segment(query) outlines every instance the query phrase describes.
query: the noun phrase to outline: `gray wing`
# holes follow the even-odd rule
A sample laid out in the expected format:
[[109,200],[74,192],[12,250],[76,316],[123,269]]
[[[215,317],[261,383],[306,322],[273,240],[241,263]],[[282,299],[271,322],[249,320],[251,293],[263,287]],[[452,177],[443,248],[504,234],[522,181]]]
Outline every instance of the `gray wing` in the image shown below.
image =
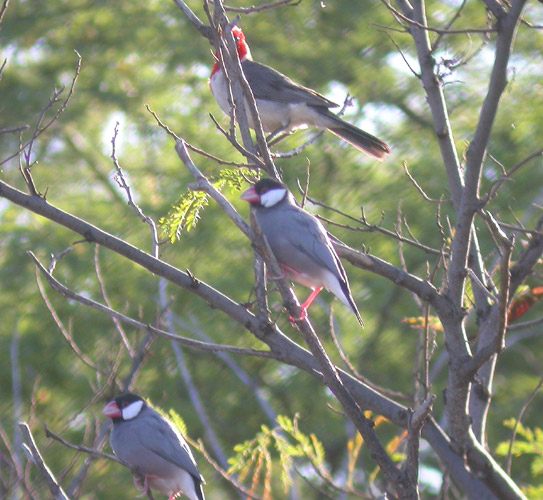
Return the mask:
[[319,267],[324,267],[335,275],[341,283],[346,283],[346,274],[322,224],[315,217],[296,206],[289,205],[285,206],[278,206],[273,215],[269,209],[270,218],[263,222],[265,227],[262,228],[267,237],[273,252],[277,260],[303,272],[312,273]]
[[[340,281],[346,281],[346,274],[336,252],[333,247],[325,229],[319,221],[311,215],[296,207],[293,216],[293,221],[296,225],[296,230],[291,233],[287,233],[291,243],[294,247],[303,252],[336,275]],[[309,246],[303,246],[308,240],[311,242]]]
[[139,433],[139,439],[142,445],[167,461],[176,465],[186,471],[198,480],[204,481],[200,473],[188,444],[178,431],[165,419],[158,412],[148,407],[144,410],[146,413],[144,417],[147,431]]
[[296,103],[303,102],[312,106],[329,108],[339,106],[313,90],[297,84],[281,73],[263,64],[250,60],[245,60],[242,64],[244,73],[256,99],[270,99],[277,100],[287,103]]

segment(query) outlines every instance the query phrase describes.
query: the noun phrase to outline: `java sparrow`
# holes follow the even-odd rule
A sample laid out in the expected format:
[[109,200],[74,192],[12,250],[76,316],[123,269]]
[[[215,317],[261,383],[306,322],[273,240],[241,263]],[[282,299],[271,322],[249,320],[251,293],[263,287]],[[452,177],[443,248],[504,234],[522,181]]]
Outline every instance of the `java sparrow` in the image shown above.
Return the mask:
[[124,393],[111,401],[103,408],[103,413],[114,421],[110,437],[111,447],[116,455],[129,464],[146,478],[143,485],[135,479],[135,486],[145,492],[151,489],[166,495],[172,500],[183,494],[190,500],[205,500],[202,485],[204,480],[199,471],[188,444],[173,424],[148,405],[141,397],[132,393]]
[[241,195],[241,199],[250,203],[253,208],[256,219],[279,265],[286,276],[292,280],[312,289],[313,291],[305,302],[301,305],[302,313],[301,319],[305,318],[307,310],[324,287],[331,292],[355,314],[362,327],[364,324],[351,293],[346,273],[323,225],[318,219],[298,206],[293,196],[283,184],[270,178],[263,178]]
[[[312,126],[326,129],[343,139],[361,151],[380,161],[391,151],[386,143],[370,134],[346,122],[331,112],[329,108],[338,107],[338,105],[311,89],[300,85],[274,69],[251,59],[251,53],[241,29],[236,26],[231,29],[236,42],[238,54],[244,74],[255,98],[264,131],[274,137],[283,132],[288,133],[296,129]],[[217,57],[211,73],[210,82],[211,90],[220,107],[226,114],[230,114],[229,94],[228,83],[220,63]],[[250,114],[246,106],[249,125],[254,128]]]

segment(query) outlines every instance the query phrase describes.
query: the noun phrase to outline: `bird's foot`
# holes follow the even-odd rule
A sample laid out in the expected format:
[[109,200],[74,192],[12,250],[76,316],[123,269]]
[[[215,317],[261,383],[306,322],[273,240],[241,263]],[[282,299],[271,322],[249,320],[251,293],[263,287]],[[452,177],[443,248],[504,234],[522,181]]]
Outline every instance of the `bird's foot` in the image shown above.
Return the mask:
[[134,475],[134,484],[137,490],[143,492],[135,498],[147,497],[149,499],[154,499],[149,484],[149,477],[142,474],[138,473]]
[[292,316],[289,317],[291,324],[294,328],[296,326],[296,322],[305,320],[307,316],[307,309],[303,308],[301,308],[301,313],[299,317],[297,318],[295,318]]
[[139,491],[143,492],[143,494],[139,496],[144,496],[146,493],[147,482],[147,478],[146,477],[139,473],[134,473],[133,478],[135,488]]

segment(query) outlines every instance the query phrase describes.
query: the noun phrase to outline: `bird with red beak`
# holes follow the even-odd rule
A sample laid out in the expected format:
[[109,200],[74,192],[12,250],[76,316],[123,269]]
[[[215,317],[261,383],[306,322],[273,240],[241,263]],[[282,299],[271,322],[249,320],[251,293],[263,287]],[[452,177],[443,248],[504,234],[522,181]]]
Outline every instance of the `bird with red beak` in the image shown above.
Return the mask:
[[124,393],[111,401],[103,408],[103,413],[113,420],[113,428],[110,437],[110,444],[116,455],[145,477],[143,483],[135,477],[135,486],[146,494],[152,489],[168,496],[172,500],[184,494],[190,500],[205,500],[202,485],[204,481],[199,471],[188,444],[174,425],[155,410],[141,397],[132,393]]
[[270,178],[264,178],[243,193],[241,199],[250,203],[263,235],[265,236],[273,254],[286,277],[313,290],[307,300],[301,305],[302,315],[297,320],[304,319],[311,304],[324,287],[331,292],[354,313],[361,326],[364,324],[351,293],[347,275],[324,227],[318,219],[297,205],[292,195],[282,183]]
[[[338,107],[338,105],[311,89],[300,85],[274,69],[253,60],[243,32],[236,26],[231,29],[236,43],[238,54],[245,77],[254,95],[264,131],[274,137],[282,133],[289,133],[299,128],[314,127],[326,129],[368,155],[380,161],[391,151],[386,143],[374,136],[346,122],[331,112],[329,108]],[[228,115],[230,114],[229,92],[228,81],[217,57],[211,73],[210,82],[211,91],[222,110]],[[252,119],[246,105],[249,127],[254,128]]]

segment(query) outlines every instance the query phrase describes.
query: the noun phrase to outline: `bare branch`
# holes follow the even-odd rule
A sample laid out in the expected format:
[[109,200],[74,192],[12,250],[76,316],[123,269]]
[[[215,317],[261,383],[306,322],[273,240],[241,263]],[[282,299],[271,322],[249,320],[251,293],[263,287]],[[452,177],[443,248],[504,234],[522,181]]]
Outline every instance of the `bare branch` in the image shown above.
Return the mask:
[[403,14],[391,5],[388,0],[381,0],[384,5],[393,13],[395,17],[417,28],[430,32],[434,32],[443,35],[463,34],[482,33],[496,32],[496,29],[488,28],[471,28],[459,30],[454,30],[450,29],[450,22],[446,28],[435,28],[427,26],[427,25],[417,21],[408,16]]
[[[339,223],[315,213],[315,215],[318,219],[326,223],[334,226],[344,228],[356,232],[379,232],[395,239],[413,246],[429,254],[437,255],[441,255],[442,251],[427,246],[413,239],[410,239],[403,236],[396,231],[389,230],[377,224],[373,224],[368,221],[365,215],[363,207],[361,207],[361,218],[356,218],[348,214],[314,199],[306,196],[306,199],[310,201],[313,205],[322,207],[335,213],[351,221],[363,225],[366,229]],[[303,191],[298,184],[299,191],[303,194]]]
[[[9,3],[9,0],[3,0],[2,6],[0,8],[0,28],[1,30],[1,25],[6,11]],[[1,69],[4,69],[2,68],[4,67],[0,68],[0,76],[1,74]]]
[[128,203],[134,210],[140,219],[150,227],[152,238],[152,255],[156,258],[158,258],[159,250],[159,243],[156,225],[152,218],[144,214],[140,207],[135,202],[132,195],[132,191],[126,180],[124,173],[121,168],[116,155],[116,139],[117,139],[119,123],[116,122],[113,136],[111,140],[112,148],[111,158],[117,171],[116,180],[120,187],[126,192]]
[[39,450],[36,445],[34,438],[28,424],[20,421],[19,426],[25,441],[25,448],[29,455],[29,457],[45,479],[48,487],[55,500],[70,500],[44,461]]
[[533,159],[537,158],[543,155],[543,148],[540,148],[523,159],[515,164],[510,170],[504,173],[501,178],[494,182],[489,191],[483,200],[485,204],[496,196],[497,193],[504,183],[510,180],[515,173],[521,168]]
[[417,294],[423,300],[427,301],[438,310],[443,312],[450,311],[450,304],[445,300],[441,296],[435,287],[430,283],[404,271],[371,254],[360,252],[346,245],[338,240],[334,245],[340,257],[344,258],[356,267],[367,270],[384,277],[404,288]]
[[543,385],[543,377],[541,377],[538,383],[534,389],[528,397],[520,409],[513,428],[510,440],[509,450],[507,456],[505,469],[509,475],[510,474],[512,461],[512,450],[516,437],[518,427],[522,422],[523,417],[529,406]]
[[[18,133],[23,132],[29,128],[29,125],[25,125],[21,126],[12,128],[8,128],[0,129],[0,135],[5,134],[14,133]],[[3,67],[4,66],[0,67],[0,77],[1,75],[1,71]]]
[[260,351],[253,349],[245,349],[222,345],[206,343],[176,335],[136,320],[99,303],[72,291],[63,285],[50,274],[34,255],[32,252],[28,252],[36,265],[53,289],[64,296],[97,310],[103,312],[116,319],[136,328],[180,343],[188,347],[200,349],[206,351],[216,352],[220,351],[268,358],[273,356],[267,351]]
[[101,451],[101,450],[90,448],[85,446],[72,444],[53,432],[48,428],[47,424],[44,424],[44,430],[47,437],[59,442],[66,447],[71,449],[91,455],[97,457],[104,458],[111,461],[116,462],[132,470],[131,465],[114,455],[107,453]]
[[402,472],[405,477],[405,481],[411,483],[413,488],[418,491],[417,487],[419,470],[419,450],[421,430],[425,422],[431,413],[436,396],[431,394],[415,411],[409,410],[407,436],[407,456],[402,468]]
[[406,160],[402,164],[404,168],[404,171],[406,175],[423,198],[426,201],[433,203],[442,203],[445,201],[430,198],[424,191],[423,189],[409,171]]
[[496,19],[500,19],[504,16],[506,12],[503,5],[497,0],[484,0],[484,2],[489,11],[494,15]]
[[83,353],[79,348],[74,339],[71,331],[66,329],[49,299],[44,288],[39,272],[39,268],[36,268],[36,277],[38,288],[46,306],[48,309],[59,330],[66,341],[77,357],[86,365],[93,369],[97,372],[106,375],[105,371],[103,370]]
[[245,14],[250,14],[264,11],[265,10],[287,5],[290,6],[296,6],[300,4],[302,0],[279,0],[272,2],[268,3],[257,6],[254,5],[250,7],[232,7],[224,4],[225,11],[230,12]]
[[198,30],[201,35],[211,41],[212,39],[212,28],[204,24],[194,13],[187,5],[184,1],[180,0],[173,0],[174,2],[179,8],[183,13],[190,23]]
[[[13,154],[0,162],[0,166],[6,163],[17,156],[29,146],[29,150],[25,154],[29,163],[30,159],[30,155],[32,146],[36,139],[54,123],[65,110],[75,90],[75,86],[80,73],[82,60],[80,54],[74,50],[78,58],[75,72],[67,95],[54,115],[45,125],[41,126],[46,111],[59,101],[59,97],[63,93],[64,89],[63,87],[60,91],[54,91],[53,96],[40,115],[36,123],[35,129],[30,140],[25,143]],[[30,164],[28,164],[28,168],[24,169],[26,173],[30,174]]]

